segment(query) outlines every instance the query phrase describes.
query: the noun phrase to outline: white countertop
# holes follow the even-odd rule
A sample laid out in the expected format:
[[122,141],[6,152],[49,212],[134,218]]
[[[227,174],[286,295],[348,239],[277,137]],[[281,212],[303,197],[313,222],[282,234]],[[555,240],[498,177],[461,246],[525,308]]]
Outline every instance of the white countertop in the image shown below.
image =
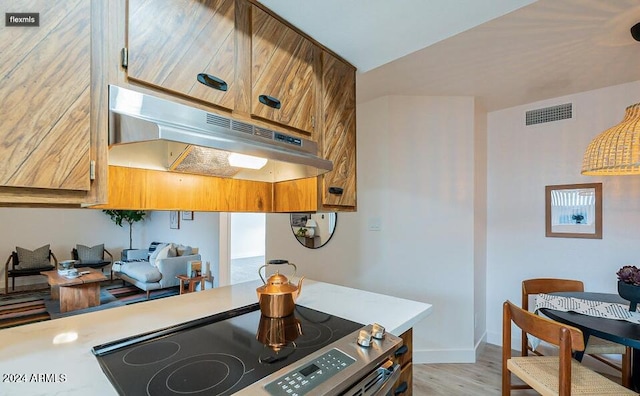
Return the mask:
[[[90,351],[93,346],[244,306],[257,302],[256,289],[262,282],[256,281],[120,307],[0,330],[0,395],[113,395],[117,394],[108,379],[103,373],[96,358]],[[430,314],[432,307],[428,304],[305,279],[301,294],[296,303],[311,308],[365,324],[376,322],[382,325],[392,334],[399,335]],[[66,335],[77,336],[73,341],[56,343]]]

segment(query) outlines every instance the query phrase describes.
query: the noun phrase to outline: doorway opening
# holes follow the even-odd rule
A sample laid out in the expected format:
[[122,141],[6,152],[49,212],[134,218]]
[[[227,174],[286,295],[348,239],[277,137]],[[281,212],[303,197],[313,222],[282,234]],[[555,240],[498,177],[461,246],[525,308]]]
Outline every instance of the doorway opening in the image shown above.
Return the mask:
[[230,268],[229,272],[230,278],[230,284],[234,284],[259,279],[258,270],[265,262],[266,228],[266,215],[263,213],[230,213]]

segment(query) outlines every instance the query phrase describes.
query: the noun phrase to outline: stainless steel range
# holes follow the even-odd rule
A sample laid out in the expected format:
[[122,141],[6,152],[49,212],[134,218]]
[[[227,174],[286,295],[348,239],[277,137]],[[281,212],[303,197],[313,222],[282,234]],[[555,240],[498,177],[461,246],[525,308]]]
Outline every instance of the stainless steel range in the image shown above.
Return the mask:
[[375,324],[367,326],[297,305],[293,314],[285,318],[269,318],[262,316],[257,303],[245,307],[167,328],[96,346],[92,349],[105,373],[120,395],[228,395],[237,393],[251,395],[355,395],[384,394],[399,374],[399,367],[386,359],[403,344],[400,338],[384,333],[384,328]]

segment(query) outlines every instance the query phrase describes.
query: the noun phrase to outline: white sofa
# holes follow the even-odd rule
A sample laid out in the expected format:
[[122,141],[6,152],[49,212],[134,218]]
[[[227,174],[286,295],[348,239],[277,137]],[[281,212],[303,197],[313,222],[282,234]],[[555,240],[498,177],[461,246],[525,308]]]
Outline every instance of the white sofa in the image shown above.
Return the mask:
[[[148,299],[151,291],[179,285],[179,280],[175,276],[187,274],[189,263],[191,261],[201,261],[201,257],[198,253],[198,248],[173,244],[165,244],[153,242],[148,250],[144,249],[140,249],[134,252],[128,252],[129,257],[141,257],[148,256],[146,261],[118,262],[114,264],[114,275],[119,278],[147,292]],[[163,254],[166,250],[172,251],[168,254]]]

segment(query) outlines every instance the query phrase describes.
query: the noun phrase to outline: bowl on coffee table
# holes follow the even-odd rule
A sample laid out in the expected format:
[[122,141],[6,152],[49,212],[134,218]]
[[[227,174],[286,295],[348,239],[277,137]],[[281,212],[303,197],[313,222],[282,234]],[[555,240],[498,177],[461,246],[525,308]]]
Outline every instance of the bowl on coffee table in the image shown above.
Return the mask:
[[74,267],[74,265],[76,262],[76,260],[64,260],[59,263],[62,267],[63,269],[68,270]]

